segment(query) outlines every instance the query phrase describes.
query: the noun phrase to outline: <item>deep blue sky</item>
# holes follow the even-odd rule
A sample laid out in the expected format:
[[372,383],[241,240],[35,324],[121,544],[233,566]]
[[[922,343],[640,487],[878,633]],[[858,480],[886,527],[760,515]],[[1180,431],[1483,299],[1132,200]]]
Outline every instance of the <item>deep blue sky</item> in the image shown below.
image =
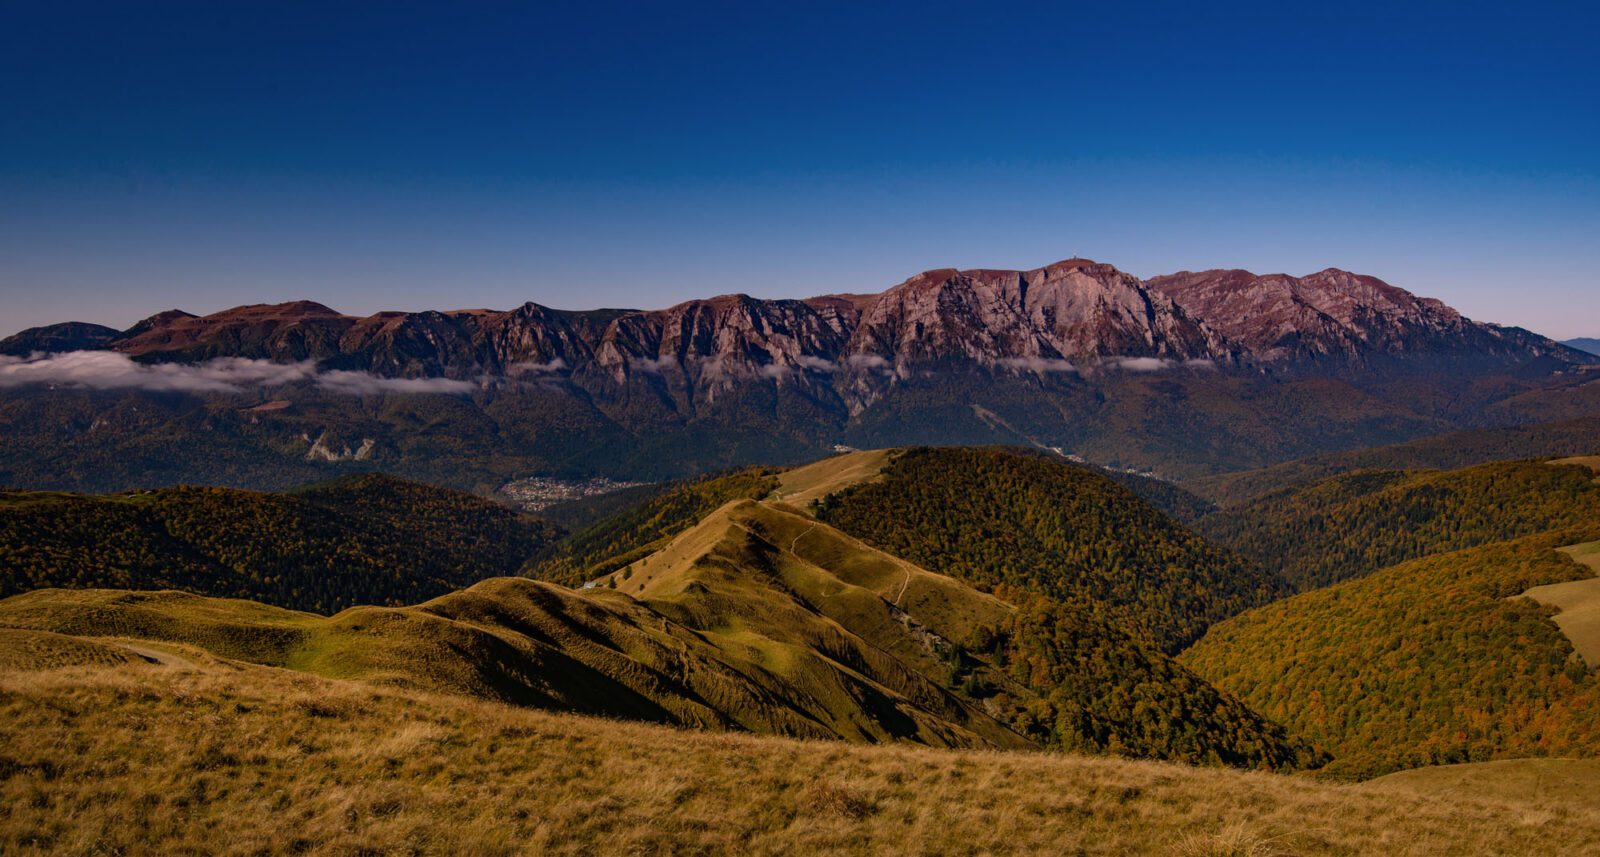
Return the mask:
[[928,267],[1028,267],[1079,254],[1141,275],[1220,266],[1303,273],[1338,265],[1447,301],[1470,315],[1563,336],[1600,335],[1600,78],[1595,59],[1596,4],[1329,4],[1310,12],[1297,5],[1129,4],[826,4],[159,3],[0,2],[0,333],[67,318],[122,325],[169,306],[202,313],[242,303],[310,297],[349,312],[543,303],[560,307],[655,306],[732,290],[770,297],[881,289]]

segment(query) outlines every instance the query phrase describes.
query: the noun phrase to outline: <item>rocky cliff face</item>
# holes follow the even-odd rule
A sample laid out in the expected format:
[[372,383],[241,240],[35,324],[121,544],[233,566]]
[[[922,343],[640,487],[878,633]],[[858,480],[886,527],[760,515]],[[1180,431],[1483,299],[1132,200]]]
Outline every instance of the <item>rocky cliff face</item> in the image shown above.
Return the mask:
[[1473,322],[1438,300],[1419,297],[1376,278],[1331,268],[1301,278],[1282,274],[1257,275],[1240,269],[1187,272],[1152,278],[1149,284],[1243,348],[1259,363],[1360,365],[1376,358],[1401,358],[1418,355],[1457,355],[1523,357],[1554,356],[1569,360],[1574,356],[1557,344],[1523,330]]
[[1583,361],[1584,355],[1526,331],[1473,322],[1436,300],[1420,298],[1375,278],[1332,269],[1303,277],[1232,270],[1177,273],[1144,282],[1111,266],[1083,259],[1070,259],[1030,271],[938,269],[921,273],[879,294],[834,294],[802,300],[762,300],[739,294],[691,301],[663,310],[560,311],[530,303],[509,311],[385,312],[359,319],[309,301],[242,307],[201,317],[174,310],[151,317],[118,336],[91,324],[35,329],[5,341],[8,351],[107,347],[147,360],[195,361],[224,356],[315,362],[327,368],[358,369],[388,377],[472,379],[532,375],[567,378],[603,396],[634,388],[689,411],[752,381],[789,387],[817,399],[833,391],[858,405],[913,374],[954,365],[1013,375],[1093,372],[1104,366],[1168,367],[1197,362],[1222,368],[1267,364],[1337,371],[1383,359],[1448,354]]
[[1223,338],[1187,316],[1170,298],[1150,290],[1139,280],[1112,267],[1076,258],[1031,271],[977,270],[938,270],[925,272],[887,291],[864,310],[845,357],[881,358],[902,374],[918,362],[957,360],[988,366],[1050,366],[1065,361],[1093,362],[1109,357],[1231,360],[1235,354]]

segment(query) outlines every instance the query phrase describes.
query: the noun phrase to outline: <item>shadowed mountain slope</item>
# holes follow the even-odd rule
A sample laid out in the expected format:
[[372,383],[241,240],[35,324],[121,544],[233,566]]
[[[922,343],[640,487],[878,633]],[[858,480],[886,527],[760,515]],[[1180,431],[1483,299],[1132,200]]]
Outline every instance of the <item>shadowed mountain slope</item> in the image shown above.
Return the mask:
[[331,612],[356,604],[414,604],[485,578],[514,573],[528,558],[561,533],[558,528],[495,503],[459,492],[369,473],[282,494],[190,487],[97,496],[32,492],[0,492],[0,595],[44,587],[176,588],[209,595],[248,598],[292,608]]
[[894,454],[878,479],[833,493],[816,503],[816,517],[888,552],[981,586],[1010,588],[1084,605],[1161,650],[1176,651],[1196,639],[1209,624],[1289,592],[1277,577],[1257,571],[1234,554],[1214,547],[1106,476],[1054,459],[1002,449],[912,449]]

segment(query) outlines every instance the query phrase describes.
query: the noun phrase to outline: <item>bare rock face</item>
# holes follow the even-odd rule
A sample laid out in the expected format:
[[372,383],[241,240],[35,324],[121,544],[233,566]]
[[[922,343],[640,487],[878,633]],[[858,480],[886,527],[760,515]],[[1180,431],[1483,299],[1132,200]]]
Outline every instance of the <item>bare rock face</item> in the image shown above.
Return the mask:
[[1197,362],[1221,368],[1254,363],[1336,372],[1416,356],[1443,355],[1584,362],[1586,356],[1523,330],[1473,322],[1436,300],[1418,297],[1375,278],[1332,269],[1301,277],[1230,270],[1177,273],[1144,282],[1107,264],[1076,258],[1029,271],[932,269],[878,294],[832,294],[801,300],[765,300],[739,294],[689,301],[664,310],[561,311],[530,303],[508,311],[384,312],[358,319],[309,301],[241,307],[201,317],[174,310],[147,319],[118,336],[95,326],[44,328],[7,340],[7,348],[58,340],[71,347],[107,347],[145,359],[198,361],[220,356],[318,362],[324,368],[357,369],[391,377],[509,378],[532,374],[575,384],[601,400],[632,396],[682,414],[754,384],[861,409],[898,382],[954,365],[1010,375],[1092,373],[1103,366],[1168,367]]
[[1187,316],[1170,298],[1150,290],[1136,278],[1107,265],[1081,259],[1072,259],[1030,271],[944,269],[925,272],[886,292],[865,311],[845,355],[882,358],[902,373],[917,362],[960,359],[986,366],[1027,365],[1034,361],[1076,361],[1090,363],[1109,357],[1143,357],[1177,360],[1203,359],[1229,361],[1235,356],[1223,337]]
[[1257,275],[1240,269],[1187,272],[1152,278],[1149,284],[1246,349],[1257,362],[1360,365],[1376,357],[1397,358],[1418,354],[1496,356],[1561,356],[1560,346],[1525,331],[1473,322],[1438,300],[1419,297],[1376,278],[1331,268],[1301,278],[1282,274]]
[[791,300],[759,300],[742,294],[687,302],[665,310],[620,316],[608,327],[595,351],[595,362],[619,383],[641,375],[663,379],[669,386],[682,386],[710,396],[752,379],[769,380],[781,384],[799,382],[829,373],[846,337],[844,331],[806,302]]
[[487,313],[469,316],[481,366],[496,374],[516,374],[523,370],[562,371],[592,361],[593,349],[568,314],[530,302],[514,310],[502,313]]
[[384,312],[358,320],[339,341],[340,358],[325,362],[330,367],[359,369],[390,377],[414,378],[443,376],[464,377],[481,369],[467,319],[432,311],[418,313]]

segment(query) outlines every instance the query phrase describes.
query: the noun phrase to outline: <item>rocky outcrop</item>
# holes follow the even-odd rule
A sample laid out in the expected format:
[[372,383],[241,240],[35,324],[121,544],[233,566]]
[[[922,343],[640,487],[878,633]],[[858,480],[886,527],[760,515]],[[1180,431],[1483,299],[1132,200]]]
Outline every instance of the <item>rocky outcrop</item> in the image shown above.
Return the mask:
[[1257,275],[1240,269],[1187,272],[1151,278],[1150,285],[1246,350],[1259,363],[1360,365],[1377,358],[1400,358],[1419,355],[1447,355],[1573,358],[1572,354],[1558,344],[1523,330],[1473,322],[1436,299],[1421,298],[1376,278],[1331,268],[1301,278],[1283,274]]
[[844,359],[858,366],[889,364],[902,376],[919,362],[965,361],[989,367],[1051,369],[1075,362],[1093,364],[1108,358],[1141,358],[1233,361],[1235,354],[1223,337],[1190,318],[1175,302],[1114,267],[1079,258],[1029,271],[943,269],[925,272],[884,293],[863,312]]

